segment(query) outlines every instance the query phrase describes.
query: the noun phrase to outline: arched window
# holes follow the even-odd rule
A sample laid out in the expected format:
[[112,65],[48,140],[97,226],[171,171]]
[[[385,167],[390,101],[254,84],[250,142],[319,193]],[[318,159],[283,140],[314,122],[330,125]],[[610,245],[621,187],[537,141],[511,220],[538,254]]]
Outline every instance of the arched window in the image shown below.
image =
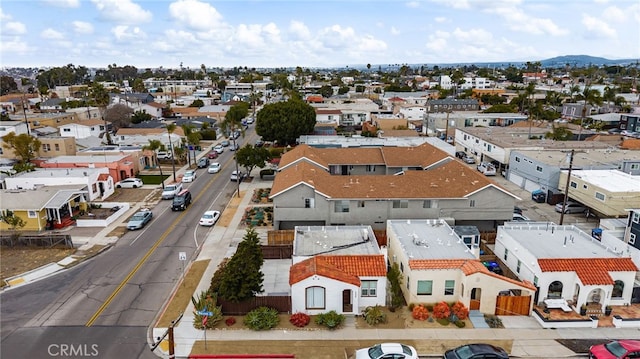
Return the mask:
[[612,298],[622,298],[624,289],[624,282],[619,280],[616,280],[614,283],[612,294]]
[[561,298],[562,296],[563,286],[562,282],[558,281],[554,281],[549,285],[548,290],[548,298]]
[[322,287],[307,287],[306,290],[306,309],[325,309],[325,289]]

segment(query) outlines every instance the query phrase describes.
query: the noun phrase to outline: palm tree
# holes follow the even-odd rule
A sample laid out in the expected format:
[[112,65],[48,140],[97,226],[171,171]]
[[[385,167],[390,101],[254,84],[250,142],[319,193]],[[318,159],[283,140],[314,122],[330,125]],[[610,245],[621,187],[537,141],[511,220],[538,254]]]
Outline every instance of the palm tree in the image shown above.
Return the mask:
[[580,92],[580,88],[578,85],[574,85],[570,87],[569,91],[570,97],[572,102],[574,102],[575,98],[574,94],[579,94]]
[[175,157],[172,140],[171,138],[171,134],[173,134],[176,128],[175,124],[172,123],[167,125],[167,130],[168,134],[170,151],[171,155],[172,164],[173,176],[174,182],[177,182],[175,164]]
[[149,144],[142,147],[142,149],[146,151],[147,150],[153,151],[154,155],[153,157],[154,163],[158,166],[162,180],[161,181],[162,188],[164,189],[164,177],[162,172],[162,168],[158,161],[157,152],[159,150],[164,150],[165,148],[161,141],[157,140],[149,140]]
[[593,89],[587,85],[583,90],[578,96],[578,99],[584,101],[582,110],[581,114],[580,129],[578,140],[580,140],[581,133],[583,124],[586,117],[587,105],[593,106],[594,105],[602,105],[602,98],[598,90]]
[[104,116],[105,111],[110,102],[110,98],[108,93],[102,84],[98,83],[94,83],[91,89],[91,94],[95,102],[99,109],[100,115],[104,122],[105,130],[105,136],[106,144],[111,145],[112,143],[111,137],[108,130],[107,122]]
[[601,99],[607,102],[607,107],[610,107],[611,102],[614,102],[616,97],[617,91],[618,90],[614,87],[606,86],[604,89],[604,93]]
[[[201,137],[200,133],[196,132],[193,131],[193,127],[190,125],[185,124],[181,126],[184,132],[186,139],[187,144],[194,147],[194,151],[193,156],[194,162],[195,164],[195,157],[196,159],[195,151],[195,147],[199,144],[202,137]],[[187,152],[187,158],[189,166],[191,165],[191,157],[190,152]]]

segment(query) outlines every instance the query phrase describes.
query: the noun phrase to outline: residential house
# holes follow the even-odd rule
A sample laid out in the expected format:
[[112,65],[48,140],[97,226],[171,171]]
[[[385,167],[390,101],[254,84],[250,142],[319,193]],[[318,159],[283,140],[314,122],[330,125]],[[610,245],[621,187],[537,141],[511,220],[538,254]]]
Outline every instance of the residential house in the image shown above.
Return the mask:
[[531,281],[538,289],[535,299],[536,304],[542,305],[545,299],[563,299],[577,311],[584,304],[600,304],[603,311],[607,305],[622,305],[630,303],[636,274],[638,268],[624,251],[617,251],[604,245],[596,239],[572,225],[557,225],[551,222],[539,223],[521,223],[511,222],[498,227],[494,252],[502,261],[519,279]]
[[[27,113],[27,121],[31,130],[32,130],[44,127],[51,127],[58,128],[62,125],[71,123],[75,123],[79,122],[77,113],[69,112],[44,112],[40,113]],[[22,115],[16,119],[24,120]]]
[[620,120],[619,129],[634,132],[640,132],[640,114],[620,114]]
[[40,105],[40,110],[44,112],[63,112],[64,110],[62,104],[66,102],[66,98],[51,98],[49,99],[41,102]]
[[[63,185],[61,186],[39,186],[33,189],[22,189],[0,190],[0,211],[6,214],[6,211],[10,211],[25,221],[25,227],[15,229],[23,231],[41,231],[47,229],[61,228],[74,223],[71,217],[77,211],[79,211],[81,200],[87,194],[86,185]],[[0,230],[5,231],[12,228],[8,225],[0,220]]]
[[42,136],[37,138],[41,143],[41,149],[38,154],[40,158],[50,158],[60,156],[72,156],[76,154],[77,150],[76,139],[72,137],[62,137],[57,135],[55,136]]
[[480,108],[478,100],[474,99],[436,99],[434,100],[429,100],[426,104],[426,110],[430,113],[437,112],[460,111],[478,111]]
[[90,137],[90,136],[99,137],[105,132],[105,121],[97,119],[88,119],[90,120],[78,121],[80,122],[66,124],[59,126],[60,136],[65,137],[71,137],[80,139]]
[[371,114],[371,120],[373,125],[378,129],[382,131],[392,130],[398,128],[408,128],[408,121],[401,112],[396,114]]
[[636,207],[640,202],[640,176],[635,176],[616,170],[572,170],[567,189],[567,182],[568,170],[560,172],[559,185],[559,190],[565,193],[571,199],[580,202],[594,212],[604,217],[616,217],[627,216],[628,209]]
[[291,287],[291,312],[302,312],[312,315],[334,310],[342,314],[361,314],[366,307],[386,304],[387,287],[385,255],[378,245],[375,235],[369,226],[300,226],[295,228],[295,236],[293,246],[292,265],[289,272],[289,283]]
[[447,143],[436,138],[423,136],[417,137],[412,136],[408,137],[367,137],[355,136],[349,137],[333,135],[334,136],[325,136],[303,135],[298,138],[298,143],[320,148],[336,148],[359,147],[365,148],[370,147],[380,148],[381,147],[414,147],[422,145],[426,143],[443,151],[451,156],[455,156],[455,147]]
[[5,148],[5,142],[1,139],[5,136],[11,133],[15,133],[17,135],[23,134],[27,134],[29,131],[25,122],[19,121],[0,121],[0,158],[7,159],[15,159],[16,157],[13,150]]
[[479,173],[435,147],[427,144],[414,147],[347,148],[313,148],[307,145],[300,145],[283,155],[270,194],[274,204],[274,228],[289,229],[302,225],[350,225],[363,224],[370,225],[375,229],[384,229],[386,219],[427,218],[453,217],[460,225],[475,225],[482,229],[494,229],[496,224],[512,218],[513,205],[518,198]]
[[114,193],[114,182],[107,168],[69,168],[63,169],[54,168],[50,169],[36,169],[35,171],[18,173],[10,177],[5,178],[6,189],[27,189],[31,190],[41,186],[76,185],[84,185],[87,189],[85,200],[89,201],[104,200]]
[[316,116],[316,125],[328,125],[336,127],[341,123],[342,119],[342,111],[338,109],[315,108]]
[[[539,150],[514,150],[510,151],[508,180],[527,191],[542,190],[548,193],[548,197],[552,194],[559,193],[560,185],[560,174],[562,170],[568,170],[571,154],[571,150],[545,149]],[[572,169],[579,170],[585,169],[596,170],[609,170],[621,168],[627,168],[640,174],[640,151],[623,151],[613,148],[578,151],[574,152]]]
[[34,161],[39,167],[46,168],[109,168],[109,174],[115,183],[123,179],[136,176],[136,174],[132,156],[125,154],[112,155],[102,154],[93,154],[91,155],[61,156],[48,159],[44,161]]
[[[406,302],[432,304],[444,301],[448,303],[460,301],[470,310],[478,310],[486,314],[521,315],[529,315],[533,304],[532,298],[536,290],[532,283],[508,278],[489,271],[479,259],[479,250],[477,241],[466,244],[462,237],[444,219],[388,220],[386,231],[388,247],[388,256],[390,265],[397,264],[402,274],[401,288]],[[506,308],[518,308],[516,313],[511,312]],[[516,307],[510,304],[517,301]]]
[[394,113],[398,113],[402,115],[406,119],[410,121],[413,120],[424,120],[427,110],[425,106],[421,105],[406,104],[402,104],[394,107]]
[[74,113],[79,121],[92,120],[100,120],[101,116],[100,114],[100,110],[98,107],[86,106],[88,107],[70,108],[66,109],[65,112],[70,113]]
[[176,127],[175,131],[171,134],[168,133],[166,128],[162,127],[157,128],[119,128],[114,138],[114,142],[120,146],[145,146],[149,144],[149,140],[158,140],[168,149],[172,146],[177,147],[181,146],[181,138],[184,137],[184,130],[180,127]]
[[491,87],[491,82],[489,79],[482,77],[472,76],[474,77],[464,77],[463,80],[465,82],[460,85],[460,89],[464,90],[471,89],[486,89]]
[[123,146],[103,145],[101,146],[89,147],[78,152],[77,155],[91,155],[95,156],[116,155],[126,155],[131,157],[131,161],[133,165],[133,171],[137,174],[143,169],[155,166],[156,165],[151,165],[155,159],[153,156],[153,152],[149,151],[149,155],[144,154],[143,146]]
[[[640,268],[640,239],[640,210],[633,208],[629,209],[627,217],[615,218],[603,218],[599,220],[598,227],[592,230],[592,237],[598,240],[605,246],[612,249],[617,253],[621,251],[627,256],[629,256],[637,267]],[[634,291],[632,303],[640,303],[640,272],[638,272],[635,286],[639,288]]]

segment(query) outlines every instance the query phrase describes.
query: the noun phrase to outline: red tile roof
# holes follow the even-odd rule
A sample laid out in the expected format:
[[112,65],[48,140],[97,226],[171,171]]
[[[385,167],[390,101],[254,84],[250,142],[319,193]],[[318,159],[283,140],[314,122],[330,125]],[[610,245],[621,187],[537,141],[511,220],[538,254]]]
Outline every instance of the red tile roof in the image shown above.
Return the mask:
[[413,270],[425,270],[448,269],[460,269],[464,274],[466,276],[477,274],[487,275],[531,290],[536,290],[535,286],[530,282],[526,281],[520,281],[496,274],[488,270],[479,260],[459,259],[427,260],[428,259],[415,259],[409,261],[409,267]]
[[345,255],[343,256],[316,256],[295,264],[291,267],[290,272],[289,284],[292,285],[314,275],[318,275],[358,286],[360,285],[360,276],[386,276],[386,265],[383,255]]
[[584,285],[613,285],[614,281],[608,272],[629,271],[638,271],[638,269],[630,258],[578,258],[576,259],[538,259],[538,264],[543,272],[575,272]]
[[104,181],[109,180],[107,179],[111,176],[108,174],[103,173],[98,176],[98,181]]

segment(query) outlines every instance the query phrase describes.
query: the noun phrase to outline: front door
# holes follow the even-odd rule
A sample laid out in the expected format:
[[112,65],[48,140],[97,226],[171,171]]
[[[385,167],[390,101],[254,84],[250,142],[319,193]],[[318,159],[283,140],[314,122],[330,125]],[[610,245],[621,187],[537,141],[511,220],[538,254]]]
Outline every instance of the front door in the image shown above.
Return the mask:
[[353,311],[353,306],[351,302],[351,290],[347,289],[346,289],[342,291],[343,305],[343,310],[342,308],[343,313],[352,313]]
[[481,288],[473,288],[471,292],[470,308],[468,309],[473,310],[479,310],[481,301]]

